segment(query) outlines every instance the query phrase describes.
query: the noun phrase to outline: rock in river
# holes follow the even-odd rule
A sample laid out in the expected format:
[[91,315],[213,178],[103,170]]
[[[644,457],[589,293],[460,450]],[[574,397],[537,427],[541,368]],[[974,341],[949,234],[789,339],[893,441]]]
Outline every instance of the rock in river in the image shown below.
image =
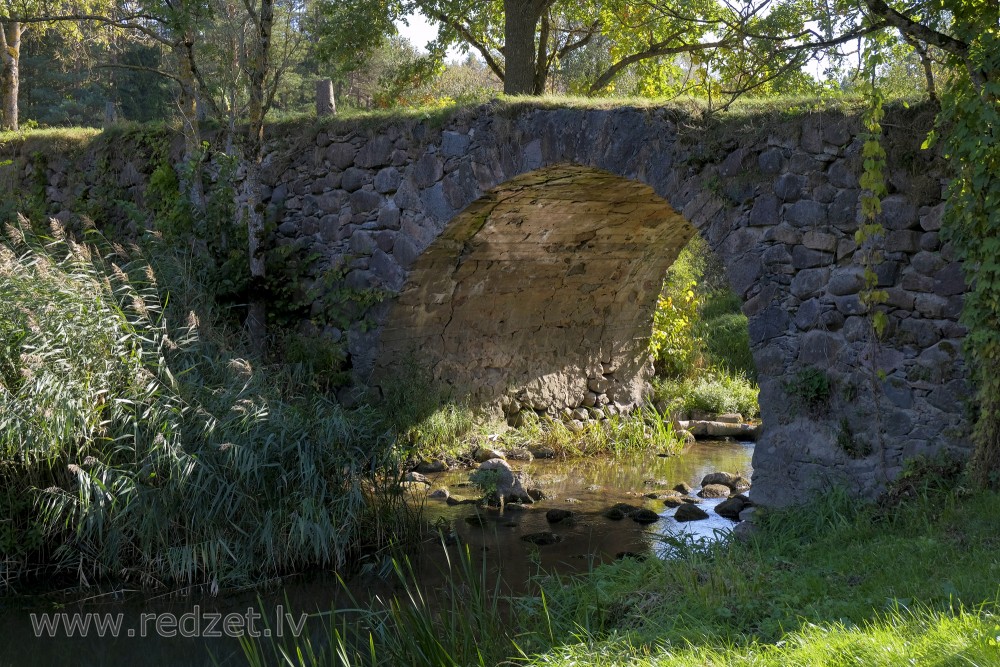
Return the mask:
[[639,507],[625,503],[618,503],[607,510],[602,514],[607,518],[614,520],[620,520],[632,515],[632,513],[640,509]]
[[703,498],[725,498],[729,496],[731,492],[730,487],[720,484],[706,484],[697,495]]
[[644,508],[639,508],[631,513],[629,517],[634,521],[641,524],[650,524],[659,520],[660,516],[654,511]]
[[573,512],[565,509],[551,509],[546,512],[546,520],[550,523],[558,523],[573,516]]
[[550,531],[543,531],[541,532],[528,534],[521,537],[522,540],[526,541],[539,546],[551,545],[561,541],[562,537]]
[[680,522],[703,520],[709,518],[708,513],[695,505],[690,504],[686,504],[677,508],[674,518]]
[[704,477],[701,484],[703,487],[713,484],[719,484],[727,486],[730,490],[735,492],[744,491],[750,488],[750,482],[740,475],[722,471],[709,474]]
[[715,512],[721,516],[736,521],[740,520],[740,514],[743,510],[751,505],[750,501],[746,496],[740,495],[736,495],[724,501],[715,507]]
[[418,473],[433,473],[442,472],[448,470],[448,465],[443,459],[427,459],[419,462],[414,470]]

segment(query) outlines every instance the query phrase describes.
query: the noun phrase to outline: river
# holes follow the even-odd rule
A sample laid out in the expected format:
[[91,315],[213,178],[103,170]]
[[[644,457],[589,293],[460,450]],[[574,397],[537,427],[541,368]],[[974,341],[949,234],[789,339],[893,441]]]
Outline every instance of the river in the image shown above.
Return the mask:
[[[664,536],[684,532],[696,538],[717,539],[736,524],[710,511],[720,500],[703,500],[699,506],[709,511],[710,519],[679,524],[662,501],[645,497],[683,482],[697,489],[704,475],[718,471],[738,472],[750,478],[753,443],[697,442],[679,456],[661,457],[654,453],[561,461],[548,459],[513,465],[527,472],[548,497],[532,507],[485,511],[468,504],[451,505],[436,499],[424,500],[424,516],[458,544],[467,544],[478,565],[487,568],[490,578],[501,577],[503,591],[515,594],[527,590],[528,579],[542,572],[580,573],[627,553],[670,556]],[[219,614],[218,629],[227,615],[240,615],[246,628],[247,613],[263,617],[254,621],[256,629],[263,630],[265,618],[273,630],[279,610],[285,627],[298,623],[300,611],[323,611],[348,603],[339,582],[330,573],[287,578],[280,587],[262,593],[248,592],[216,597],[145,597],[130,595],[80,593],[61,597],[58,602],[0,598],[0,667],[48,667],[65,663],[83,667],[114,667],[132,665],[244,665],[242,650],[234,639],[182,637],[194,630],[195,606],[201,635],[214,614]],[[121,616],[119,637],[98,636],[93,626],[86,637],[68,637],[63,626],[51,636],[38,637],[30,616],[44,614],[95,614]],[[442,546],[438,537],[432,534],[411,553],[418,578],[429,588],[441,581]],[[661,515],[655,523],[643,526],[627,518],[615,521],[602,515],[610,506],[622,502],[647,507]],[[467,486],[469,471],[456,471],[427,475],[435,486],[446,486],[455,496],[475,497],[475,488]],[[361,602],[375,594],[392,591],[392,585],[371,574],[356,577],[348,587]],[[549,530],[561,538],[557,544],[539,547],[522,540],[522,536]],[[573,519],[552,525],[546,520],[546,510],[555,508],[573,511]],[[155,622],[166,617],[158,632]],[[171,614],[180,624],[170,624]]]

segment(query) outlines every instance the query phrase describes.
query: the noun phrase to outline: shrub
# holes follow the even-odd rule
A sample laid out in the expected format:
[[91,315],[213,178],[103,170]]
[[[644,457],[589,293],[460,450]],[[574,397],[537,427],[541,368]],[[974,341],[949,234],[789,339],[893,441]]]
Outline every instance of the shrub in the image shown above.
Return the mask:
[[756,385],[741,374],[731,375],[722,371],[707,371],[697,378],[677,380],[664,380],[654,383],[654,394],[656,402],[669,410],[682,412],[699,411],[714,413],[736,412],[747,418],[759,416],[758,396],[759,390]]
[[710,366],[725,370],[728,374],[737,375],[741,374],[747,378],[756,379],[756,370],[749,343],[748,326],[747,318],[741,313],[728,313],[704,320],[700,325],[700,338],[703,343],[706,360]]

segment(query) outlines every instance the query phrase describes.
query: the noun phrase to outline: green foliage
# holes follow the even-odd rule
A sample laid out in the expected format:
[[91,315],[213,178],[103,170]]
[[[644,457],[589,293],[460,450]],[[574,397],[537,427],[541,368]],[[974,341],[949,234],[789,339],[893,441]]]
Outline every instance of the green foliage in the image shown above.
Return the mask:
[[[939,125],[946,155],[955,174],[948,185],[943,234],[956,248],[965,271],[969,289],[965,296],[963,320],[969,330],[966,340],[967,361],[976,381],[979,412],[974,431],[976,449],[973,464],[979,483],[1000,484],[1000,326],[1000,169],[996,169],[1000,161],[1000,84],[996,79],[1000,66],[1000,40],[994,26],[988,29],[983,22],[971,43],[968,67],[959,69],[943,95]],[[969,75],[976,71],[989,73],[993,77],[978,86]]]
[[478,565],[468,547],[449,548],[442,544],[445,590],[435,590],[422,583],[409,559],[402,557],[392,559],[392,575],[400,592],[385,600],[367,604],[358,601],[347,591],[352,604],[320,615],[324,632],[317,641],[307,634],[297,638],[278,641],[247,639],[241,643],[250,667],[279,664],[348,667],[380,664],[419,667],[485,667],[501,664],[504,658],[518,652],[524,638],[514,635],[515,612],[503,597],[500,580],[484,566]]
[[[13,577],[37,566],[58,574],[125,577],[146,584],[233,586],[320,564],[339,568],[359,543],[381,542],[386,534],[361,527],[375,515],[381,530],[391,531],[409,516],[397,497],[383,490],[396,476],[377,473],[394,467],[385,418],[369,409],[349,414],[321,392],[296,393],[302,385],[281,368],[260,366],[237,352],[238,337],[214,327],[210,311],[197,316],[185,306],[207,301],[181,280],[190,279],[166,247],[158,247],[156,267],[109,251],[97,237],[92,246],[75,243],[53,227],[55,239],[45,245],[22,229],[8,228],[0,253],[0,489],[0,503],[8,510],[1,532]],[[164,294],[170,284],[175,288],[168,307]]]
[[740,300],[727,286],[721,264],[697,234],[682,251],[668,272],[655,314],[650,349],[656,360],[657,380],[656,399],[671,410],[717,412],[738,412],[748,418],[759,414],[757,403],[757,388],[750,379],[756,378],[756,370],[750,349],[747,318],[740,312]]
[[814,367],[809,367],[798,371],[792,378],[785,382],[785,390],[793,401],[800,407],[812,413],[819,413],[828,403],[832,393],[832,388],[830,378],[824,370]]
[[679,411],[683,413],[694,411],[713,413],[739,413],[745,418],[753,418],[759,416],[758,396],[759,388],[744,376],[739,374],[733,375],[718,371],[706,371],[693,378],[669,379],[657,379],[654,383],[654,399],[657,404],[661,404],[670,412]]
[[849,422],[846,418],[842,418],[840,422],[839,428],[836,439],[837,445],[847,454],[852,458],[864,458],[872,453],[872,445],[862,436],[855,434],[851,428]]
[[741,301],[728,287],[721,264],[699,236],[694,236],[668,271],[655,313],[649,349],[656,359],[657,373],[665,377],[676,378],[693,375],[702,367],[717,368],[734,375],[741,373],[750,378],[757,376],[749,345],[746,317],[740,312]]
[[650,342],[650,352],[656,360],[658,374],[673,377],[687,374],[699,362],[700,342],[695,334],[699,310],[704,295],[696,290],[705,273],[708,250],[703,240],[696,235],[681,252],[668,271],[656,308]]
[[711,367],[717,368],[731,375],[739,375],[756,380],[756,369],[749,344],[748,323],[746,316],[741,313],[729,313],[712,318],[704,317],[699,327],[702,332],[700,338],[703,342],[705,357]]

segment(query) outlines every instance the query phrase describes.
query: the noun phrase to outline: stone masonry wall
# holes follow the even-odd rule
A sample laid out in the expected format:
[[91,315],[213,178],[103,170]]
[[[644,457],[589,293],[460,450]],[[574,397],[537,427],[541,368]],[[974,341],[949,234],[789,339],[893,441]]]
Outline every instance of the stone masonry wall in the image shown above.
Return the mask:
[[[377,289],[394,296],[370,309],[345,331],[327,329],[332,340],[345,335],[359,380],[379,383],[413,357],[460,391],[514,409],[560,410],[587,407],[627,408],[640,400],[649,365],[643,353],[659,283],[683,242],[697,231],[721,258],[734,291],[743,299],[761,390],[763,430],[754,455],[754,499],[765,505],[786,505],[836,484],[870,498],[914,455],[967,450],[963,402],[968,395],[958,319],[964,288],[962,270],[941,238],[943,163],[917,147],[930,124],[930,111],[896,110],[886,119],[890,193],[883,203],[885,261],[878,267],[879,283],[889,291],[887,337],[874,344],[859,296],[863,281],[854,240],[859,218],[860,133],[858,119],[836,111],[706,120],[666,108],[558,109],[489,105],[452,116],[441,128],[427,121],[403,120],[375,129],[335,125],[272,138],[265,168],[268,211],[277,228],[274,243],[307,249],[325,259],[320,267],[340,266],[349,289]],[[39,178],[28,160],[15,165],[14,183],[47,180],[55,194],[63,191],[72,160]],[[139,198],[149,170],[138,157],[123,157],[120,173]],[[829,393],[808,404],[802,387],[823,376]]]

